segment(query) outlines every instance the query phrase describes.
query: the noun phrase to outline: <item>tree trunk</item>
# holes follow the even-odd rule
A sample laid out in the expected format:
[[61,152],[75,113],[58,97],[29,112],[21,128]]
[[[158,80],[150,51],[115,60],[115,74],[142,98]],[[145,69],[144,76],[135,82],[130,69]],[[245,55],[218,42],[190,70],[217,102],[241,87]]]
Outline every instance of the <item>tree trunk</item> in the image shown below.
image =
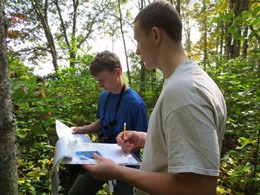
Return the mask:
[[[140,61],[141,68],[140,73],[140,82],[141,80],[140,90],[139,92],[141,96],[146,90],[146,86],[145,84],[146,84],[145,80],[146,74],[146,69],[143,61]],[[141,0],[139,10],[142,10],[144,8],[145,4],[144,0]]]
[[16,148],[15,132],[16,124],[15,118],[12,113],[12,106],[9,88],[7,73],[8,73],[7,50],[6,40],[7,28],[7,20],[5,20],[4,11],[4,5],[3,1],[0,1],[0,23],[1,21],[0,28],[0,144],[0,194],[7,195],[18,195],[18,187],[17,182],[18,178],[17,173],[17,163],[16,157],[17,153]]
[[[37,16],[41,23],[44,30],[45,35],[48,43],[48,47],[49,47],[52,58],[53,65],[56,72],[59,70],[57,59],[57,53],[55,44],[53,36],[51,32],[50,27],[48,21],[47,13],[48,7],[48,3],[45,4],[43,8],[42,9],[40,4],[39,6],[39,2],[35,0],[31,0],[32,5],[34,10],[35,11]],[[43,9],[44,13],[43,15],[42,11]]]
[[[243,43],[242,50],[242,55],[245,59],[247,57],[248,43],[248,38],[247,40],[248,32],[248,27],[247,25],[244,29],[243,36],[245,38]],[[240,15],[243,11],[248,11],[249,9],[249,0],[244,0],[241,6],[241,11]]]
[[140,61],[141,68],[140,73],[140,80],[141,82],[139,94],[142,96],[145,91],[146,87],[145,77],[146,75],[146,69],[143,61]]
[[[233,37],[233,41],[232,48],[231,58],[234,58],[239,56],[240,52],[240,47],[241,41],[238,39]],[[234,2],[233,0],[233,5],[232,5],[234,12],[234,18],[238,17],[241,13],[240,6],[240,0],[235,0]],[[237,36],[241,36],[241,24],[236,24],[237,32]]]
[[220,23],[221,34],[220,37],[220,47],[219,54],[222,55],[223,55],[223,51],[224,39],[224,25],[222,20]]
[[120,29],[123,42],[125,56],[126,60],[127,70],[128,81],[130,86],[131,86],[131,82],[130,71],[128,60],[128,56],[126,46],[124,33],[123,28],[122,19],[123,21],[121,9],[121,4],[120,0],[118,0],[119,15],[120,25]]
[[191,51],[192,42],[191,41],[191,31],[190,18],[191,18],[189,14],[191,13],[189,13],[190,11],[188,7],[188,11],[186,8],[185,11],[185,17],[183,17],[183,23],[185,23],[184,27],[185,39],[185,51],[189,54]]
[[181,0],[177,0],[176,3],[176,9],[181,16]]
[[[203,35],[204,33],[203,38],[204,47],[203,54],[203,60],[204,68],[206,68],[208,56],[208,49],[207,40],[208,32],[207,34],[208,29],[207,22],[207,15],[205,14],[205,15],[203,19],[203,27],[204,31]],[[202,13],[206,13],[206,11],[207,13],[207,9],[205,0],[203,2],[203,4]]]
[[[189,57],[191,58],[191,56],[189,56],[191,52],[192,43],[191,40],[191,23],[192,19],[191,12],[190,4],[191,6],[190,0],[186,0],[182,2],[183,4],[182,7],[182,11],[181,11],[181,8],[180,9],[179,13],[180,12],[183,12],[182,13],[181,18],[182,16],[183,26],[183,32],[185,37],[184,41],[185,39],[184,47],[185,45],[185,50]],[[179,2],[179,6],[181,7],[181,4],[180,4],[181,2]]]
[[[242,31],[242,24],[237,22],[237,23],[233,24],[235,25],[237,30],[236,35],[237,36],[233,36],[235,35],[228,37],[227,42],[227,51],[228,55],[230,58],[234,58],[240,56],[241,53],[245,56],[246,52],[245,49],[247,49],[247,43],[246,39],[242,48],[241,46],[241,40],[235,37],[240,37],[241,37]],[[242,14],[243,11],[248,11],[249,5],[249,1],[247,0],[239,1],[241,0],[231,0],[229,1],[230,11],[234,10],[233,11],[234,13],[233,20],[231,21],[235,21],[234,19],[238,17]],[[247,32],[248,28],[244,29],[244,35],[248,33]],[[228,27],[227,25],[227,31],[230,24],[232,23],[229,23]],[[241,51],[241,47],[242,49],[242,52]]]
[[248,37],[247,39],[248,33],[248,27],[245,27],[245,29],[243,35],[245,38],[243,44],[242,51],[242,55],[245,59],[247,57],[248,43]]
[[[227,59],[230,59],[230,56],[232,52],[232,47],[231,42],[232,44],[232,38],[230,33],[228,33],[228,30],[232,23],[232,21],[229,21],[225,23],[225,31],[227,35],[226,34],[225,41],[225,55]],[[229,0],[229,13],[233,8],[233,0]]]
[[76,55],[77,57],[76,52],[75,50],[77,46],[76,45],[76,34],[77,18],[77,14],[79,3],[79,1],[77,0],[73,0],[73,10],[72,27],[72,33],[71,31],[72,36],[71,43],[69,40],[67,31],[65,23],[62,16],[62,10],[60,9],[59,2],[60,1],[56,0],[54,2],[56,6],[61,24],[61,29],[63,33],[63,36],[69,52],[70,60],[70,67],[75,67]]
[[219,51],[221,47],[221,37],[220,39],[221,34],[220,31],[221,33],[221,21],[218,21],[215,32],[216,34],[220,35],[220,36],[216,36],[215,45],[216,45],[214,54],[217,56],[216,61],[216,69],[219,65],[219,61],[220,57],[218,54],[219,54]]

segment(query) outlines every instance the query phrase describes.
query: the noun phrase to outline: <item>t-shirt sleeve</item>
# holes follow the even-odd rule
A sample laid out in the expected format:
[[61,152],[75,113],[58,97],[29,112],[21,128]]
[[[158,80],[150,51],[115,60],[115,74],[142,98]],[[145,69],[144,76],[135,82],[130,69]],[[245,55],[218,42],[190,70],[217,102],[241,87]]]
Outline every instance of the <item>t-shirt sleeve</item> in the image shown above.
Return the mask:
[[214,118],[213,113],[210,108],[205,105],[186,105],[176,110],[169,114],[165,120],[165,137],[167,145],[168,153],[168,171],[172,173],[189,172],[213,176],[219,176],[219,160],[220,156],[219,152],[218,139],[214,122]]

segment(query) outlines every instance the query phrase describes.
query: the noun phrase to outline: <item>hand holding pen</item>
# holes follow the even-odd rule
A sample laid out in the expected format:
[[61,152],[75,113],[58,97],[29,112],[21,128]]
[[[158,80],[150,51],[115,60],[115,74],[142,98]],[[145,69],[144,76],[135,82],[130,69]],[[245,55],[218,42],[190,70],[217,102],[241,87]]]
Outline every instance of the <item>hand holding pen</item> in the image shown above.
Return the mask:
[[139,139],[139,133],[136,131],[123,131],[117,136],[116,141],[117,139],[117,144],[121,147],[124,152],[128,153],[132,151],[134,149],[139,147],[140,140]]

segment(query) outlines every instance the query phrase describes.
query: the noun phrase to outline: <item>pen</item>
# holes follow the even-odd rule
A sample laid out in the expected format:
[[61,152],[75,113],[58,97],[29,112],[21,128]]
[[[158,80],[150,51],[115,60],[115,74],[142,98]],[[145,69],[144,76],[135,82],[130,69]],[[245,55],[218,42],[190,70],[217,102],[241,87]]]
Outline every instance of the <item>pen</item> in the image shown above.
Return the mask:
[[124,123],[124,126],[123,137],[125,140],[126,134],[126,123]]

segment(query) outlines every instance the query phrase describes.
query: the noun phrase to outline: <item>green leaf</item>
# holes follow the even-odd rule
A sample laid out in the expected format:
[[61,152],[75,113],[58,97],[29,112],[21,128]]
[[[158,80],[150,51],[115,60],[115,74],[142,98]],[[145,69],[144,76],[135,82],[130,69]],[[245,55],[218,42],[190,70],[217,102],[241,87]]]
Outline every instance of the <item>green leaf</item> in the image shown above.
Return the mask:
[[257,17],[259,12],[260,12],[260,6],[258,6],[253,10],[252,15],[252,16]]
[[250,140],[244,137],[240,137],[239,140],[240,143],[242,148],[243,148],[249,144],[250,144]]
[[242,13],[242,17],[243,19],[247,19],[249,15],[248,11],[243,11]]
[[228,28],[228,32],[231,34],[235,34],[237,31],[237,29],[235,25],[233,24]]

